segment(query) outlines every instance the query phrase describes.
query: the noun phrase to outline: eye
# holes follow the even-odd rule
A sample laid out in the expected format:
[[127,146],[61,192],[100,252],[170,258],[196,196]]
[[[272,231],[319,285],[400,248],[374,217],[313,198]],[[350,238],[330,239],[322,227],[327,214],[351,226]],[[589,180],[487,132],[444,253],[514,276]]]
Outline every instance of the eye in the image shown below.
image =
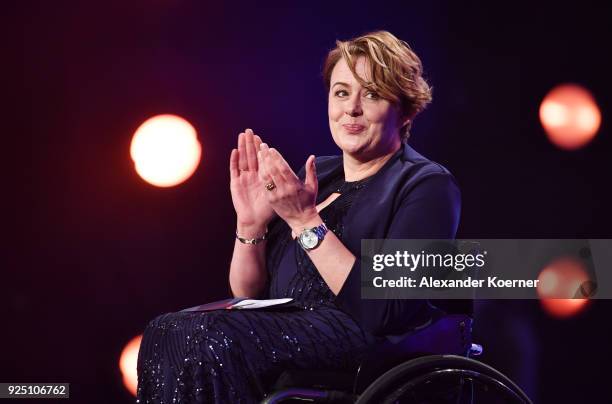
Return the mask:
[[373,91],[367,91],[366,96],[366,98],[371,99],[379,99],[380,97],[377,92]]
[[348,93],[346,90],[344,90],[340,89],[342,90],[338,90],[333,94],[338,97],[343,97],[349,94]]

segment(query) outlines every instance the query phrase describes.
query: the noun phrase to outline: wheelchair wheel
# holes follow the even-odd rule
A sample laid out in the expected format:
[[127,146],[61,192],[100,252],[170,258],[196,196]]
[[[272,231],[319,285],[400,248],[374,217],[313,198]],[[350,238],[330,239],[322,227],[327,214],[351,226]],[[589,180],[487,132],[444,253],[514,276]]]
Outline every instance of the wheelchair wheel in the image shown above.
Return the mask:
[[374,381],[360,396],[356,404],[457,403],[522,403],[531,404],[530,400],[522,390],[505,375],[484,363],[464,357],[452,355],[434,355],[419,358],[403,363],[393,368]]

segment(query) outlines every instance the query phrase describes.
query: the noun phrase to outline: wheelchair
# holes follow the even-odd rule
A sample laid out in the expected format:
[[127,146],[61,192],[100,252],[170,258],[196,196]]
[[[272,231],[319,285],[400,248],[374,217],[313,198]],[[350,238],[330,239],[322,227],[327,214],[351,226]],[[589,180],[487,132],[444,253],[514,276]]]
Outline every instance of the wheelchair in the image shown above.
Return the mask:
[[295,403],[375,404],[434,403],[476,404],[481,403],[522,403],[531,404],[529,397],[508,377],[491,367],[472,358],[482,353],[482,346],[471,341],[473,318],[462,314],[445,314],[430,323],[403,336],[389,337],[387,342],[369,352],[356,371],[296,370],[286,370],[277,380],[271,392],[260,404]]

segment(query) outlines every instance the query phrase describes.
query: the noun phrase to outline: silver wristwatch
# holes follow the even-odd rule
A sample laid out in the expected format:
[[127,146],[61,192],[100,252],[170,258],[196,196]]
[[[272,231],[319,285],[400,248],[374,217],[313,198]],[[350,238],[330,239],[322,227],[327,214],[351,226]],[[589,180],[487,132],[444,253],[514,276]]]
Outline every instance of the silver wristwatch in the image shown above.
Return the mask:
[[297,240],[300,245],[304,250],[309,251],[319,246],[319,245],[324,238],[328,230],[324,222],[318,226],[310,229],[305,229],[298,235]]

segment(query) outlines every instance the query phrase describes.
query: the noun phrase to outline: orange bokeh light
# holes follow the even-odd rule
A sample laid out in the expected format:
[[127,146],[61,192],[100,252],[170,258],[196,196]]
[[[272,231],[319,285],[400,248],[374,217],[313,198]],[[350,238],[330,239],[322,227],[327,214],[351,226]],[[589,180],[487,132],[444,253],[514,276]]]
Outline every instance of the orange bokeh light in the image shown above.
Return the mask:
[[136,397],[137,385],[137,362],[138,354],[142,338],[142,335],[138,335],[128,342],[122,351],[119,362],[119,366],[123,377],[123,382],[126,389]]
[[195,130],[189,122],[179,116],[166,114],[152,117],[143,123],[135,132],[131,142],[130,155],[135,164],[136,171],[144,180],[156,186],[163,187],[169,187],[177,185],[188,179],[195,171],[200,161],[202,150]]
[[546,312],[555,317],[560,318],[567,318],[572,316],[583,310],[586,306],[589,301],[588,299],[540,299],[542,306]]
[[579,85],[571,84],[563,84],[552,89],[544,98],[540,106],[539,113],[540,120],[550,141],[557,146],[563,149],[570,150],[577,149],[585,145],[592,140],[597,133],[601,124],[601,112],[594,98],[589,91]]
[[539,282],[537,290],[542,306],[546,312],[555,317],[562,318],[570,317],[578,313],[586,306],[589,301],[587,298],[573,298],[580,295],[585,284],[590,280],[583,264],[575,258],[567,257],[563,257],[553,261],[541,271],[538,278]]

